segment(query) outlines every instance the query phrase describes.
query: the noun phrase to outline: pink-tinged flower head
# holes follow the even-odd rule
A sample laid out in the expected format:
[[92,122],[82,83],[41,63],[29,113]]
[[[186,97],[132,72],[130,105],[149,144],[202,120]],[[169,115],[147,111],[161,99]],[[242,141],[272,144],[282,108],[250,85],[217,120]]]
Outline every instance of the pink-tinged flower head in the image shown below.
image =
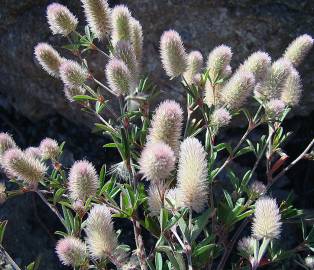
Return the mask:
[[6,200],[7,199],[6,188],[5,184],[2,182],[0,182],[0,205],[4,203]]
[[265,108],[266,113],[270,118],[274,118],[279,117],[284,110],[285,108],[285,104],[282,100],[278,99],[271,99],[270,101],[266,103]]
[[16,144],[12,137],[12,136],[7,133],[1,132],[0,135],[0,156],[2,156],[8,149],[15,148],[16,146]]
[[178,187],[178,193],[179,191],[178,200],[180,201],[180,205],[190,208],[197,212],[201,212],[204,208],[208,200],[207,167],[206,151],[200,142],[195,138],[189,137],[182,142],[180,148],[178,171],[177,175]]
[[257,90],[258,90],[258,96],[259,94],[262,99],[269,99],[267,100],[279,98],[285,84],[286,80],[290,74],[292,69],[292,67],[291,62],[284,58],[282,58],[274,62],[268,71],[267,75],[264,81],[262,81],[260,85]]
[[147,141],[150,143],[163,142],[169,145],[176,155],[180,147],[179,146],[180,142],[179,141],[181,136],[183,117],[183,112],[180,105],[176,102],[172,100],[166,100],[159,105],[155,111],[151,124],[151,126],[148,137]]
[[221,45],[219,46],[214,48],[210,53],[208,57],[207,64],[207,69],[208,69],[213,80],[220,74],[221,74],[230,63],[232,57],[232,53],[231,48],[225,45]]
[[265,194],[267,190],[266,186],[261,182],[259,181],[256,181],[252,182],[252,183],[249,188],[249,191],[252,197],[257,198]]
[[287,59],[296,67],[302,63],[302,62],[305,58],[310,50],[313,46],[314,41],[312,37],[310,35],[304,34],[295,39],[288,47],[285,52],[283,56],[283,57]]
[[39,148],[41,152],[43,160],[44,159],[50,159],[54,160],[59,156],[60,152],[59,146],[57,141],[53,139],[49,138],[45,138],[45,139],[41,141]]
[[20,180],[22,180],[29,184],[35,184],[42,180],[48,168],[39,160],[31,156],[26,154],[18,148],[13,148],[6,151],[2,158],[1,162],[4,169],[7,174],[12,177],[16,177]]
[[246,255],[246,257],[248,257],[254,255],[254,253],[255,239],[252,237],[244,237],[240,240],[239,240],[237,248],[240,253]]
[[83,85],[87,79],[88,77],[88,72],[86,68],[81,66],[80,64],[75,61],[71,60],[64,60],[60,66],[59,70],[61,79],[66,86],[71,87],[79,87]]
[[93,165],[93,164],[85,160],[77,161],[73,164],[70,170],[69,177],[69,193],[71,200],[80,200],[84,201],[90,197],[95,195],[97,190],[98,184],[98,176],[96,170]]
[[282,224],[280,220],[281,218],[280,212],[277,204],[275,199],[268,197],[262,197],[256,201],[255,206],[255,212],[253,224],[252,229],[253,234],[256,239],[260,239],[265,238],[272,240],[272,239],[279,238],[281,232],[281,228]]
[[175,156],[173,150],[168,145],[163,142],[159,142],[155,143],[148,143],[145,147],[141,154],[139,162],[140,167],[140,171],[146,179],[156,183],[167,178],[174,169],[175,165]]
[[160,52],[162,64],[165,71],[168,76],[172,78],[180,76],[186,70],[187,66],[187,57],[184,46],[182,40],[180,36],[176,31],[172,30],[168,30],[163,33],[161,37],[160,44]]
[[50,45],[46,43],[39,43],[35,46],[34,50],[34,54],[37,60],[44,70],[50,75],[54,77],[59,77],[59,69],[62,62],[62,59],[58,52]]
[[131,32],[131,13],[128,8],[124,5],[116,5],[112,10],[111,16],[112,24],[112,43],[114,46],[120,41],[125,40],[123,41],[128,41],[130,40]]
[[68,8],[63,5],[56,3],[51,3],[47,8],[47,17],[49,26],[53,34],[60,34],[64,36],[68,35],[76,29],[78,22],[77,18],[70,12]]
[[201,71],[203,64],[203,58],[202,54],[198,51],[193,51],[189,53],[187,57],[187,68],[183,75],[187,83],[190,84],[194,83],[194,79],[195,75],[199,73]]
[[225,126],[229,124],[231,119],[231,116],[228,110],[224,108],[219,108],[214,110],[211,116],[211,124],[217,127],[221,127]]
[[75,267],[75,266],[79,266],[83,264],[87,258],[87,251],[85,243],[78,238],[71,236],[66,236],[66,237],[58,241],[56,247],[56,252],[59,259],[63,265]]
[[42,154],[39,147],[29,147],[24,150],[24,151],[26,155],[29,155],[37,159],[41,160],[42,156]]
[[108,83],[111,89],[118,95],[128,95],[130,91],[131,77],[130,71],[129,70],[123,61],[115,58],[112,58],[108,63],[106,67],[106,75]]
[[86,91],[83,87],[79,86],[71,87],[65,85],[63,90],[66,98],[71,102],[74,102],[74,97],[78,95],[84,95]]
[[86,230],[85,228],[86,236],[86,240],[88,247],[89,252],[92,257],[96,259],[100,259],[105,258],[109,255],[112,254],[117,247],[118,243],[116,234],[113,228],[113,224],[112,222],[110,210],[104,205],[95,205],[91,210],[88,217],[86,221]]
[[260,51],[257,51],[249,56],[245,62],[240,66],[240,70],[250,72],[255,76],[255,81],[258,82],[264,80],[271,65],[271,59],[268,53]]
[[302,85],[300,76],[298,71],[294,68],[292,68],[290,73],[287,79],[286,80],[281,93],[281,100],[287,105],[293,107],[298,105],[301,97],[302,91]]
[[109,5],[107,0],[81,0],[83,6],[86,19],[91,30],[95,37],[99,39],[99,40],[103,40],[107,37],[111,30],[111,18]]
[[241,107],[246,101],[248,97],[249,97],[253,90],[255,82],[254,75],[250,72],[243,71],[239,71],[234,74],[224,86],[222,90],[221,91],[221,98],[223,103],[230,109],[237,109]]
[[131,18],[131,34],[130,38],[136,57],[137,61],[140,63],[142,58],[143,42],[143,33],[142,26],[139,21],[133,18]]

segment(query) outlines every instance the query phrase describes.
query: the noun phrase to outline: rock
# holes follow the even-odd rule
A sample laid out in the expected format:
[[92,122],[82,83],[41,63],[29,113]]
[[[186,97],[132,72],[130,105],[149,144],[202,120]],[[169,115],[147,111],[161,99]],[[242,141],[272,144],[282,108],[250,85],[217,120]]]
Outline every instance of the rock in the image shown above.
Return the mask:
[[[169,1],[133,0],[128,4],[134,16],[140,20],[144,28],[145,39],[144,64],[144,70],[150,74],[153,80],[167,97],[171,97],[183,102],[184,98],[181,87],[178,83],[170,82],[161,68],[159,57],[159,38],[163,31],[172,28],[178,31],[182,36],[187,50],[197,49],[201,50],[205,57],[212,48],[223,43],[232,47],[234,54],[232,65],[233,69],[250,54],[258,49],[268,51],[274,59],[279,58],[286,46],[297,36],[304,33],[314,34],[312,27],[314,20],[314,2],[309,0],[295,1],[272,0],[255,1],[251,0],[239,1],[212,1],[198,0],[194,1],[176,0]],[[30,119],[39,120],[49,115],[57,113],[67,118],[85,125],[90,122],[77,106],[68,104],[63,97],[61,82],[48,76],[39,66],[33,58],[33,47],[40,41],[45,41],[51,43],[63,54],[67,55],[64,49],[60,48],[66,41],[60,37],[51,35],[45,17],[45,7],[53,1],[27,0],[23,1],[15,0],[5,0],[0,12],[0,33],[1,37],[0,44],[1,48],[0,55],[0,98],[12,105]],[[306,115],[314,108],[314,93],[310,88],[314,81],[311,68],[314,63],[314,53],[312,52],[301,69],[305,92],[302,104],[296,113]],[[63,1],[58,2],[65,4],[79,17],[82,28],[85,21],[79,1]],[[105,65],[98,54],[91,57],[96,61],[91,67],[100,80],[104,80],[103,69]],[[113,0],[111,4],[117,4]]]

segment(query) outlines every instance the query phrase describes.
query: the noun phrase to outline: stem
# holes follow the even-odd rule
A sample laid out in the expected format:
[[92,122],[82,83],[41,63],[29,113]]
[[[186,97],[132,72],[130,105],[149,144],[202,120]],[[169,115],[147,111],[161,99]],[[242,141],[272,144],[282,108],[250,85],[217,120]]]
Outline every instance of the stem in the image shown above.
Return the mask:
[[133,227],[134,231],[135,239],[137,250],[137,257],[138,257],[141,269],[142,270],[147,270],[146,259],[145,248],[143,242],[143,240],[141,234],[141,229],[140,224],[136,219],[132,218]]
[[11,257],[6,251],[2,245],[0,243],[0,254],[2,254],[6,259],[8,263],[12,266],[13,270],[21,270],[21,269],[14,261]]
[[[186,253],[188,262],[188,268],[189,270],[193,270],[192,261],[192,260],[191,243],[189,243],[189,247]],[[191,238],[192,226],[192,210],[190,207],[189,212],[189,230],[190,238]],[[191,240],[192,239],[188,239],[190,240],[189,242],[191,242]]]
[[117,96],[117,94],[112,90],[110,88],[103,84],[95,78],[93,77],[92,76],[93,81],[103,88],[104,89],[111,93],[112,95]]

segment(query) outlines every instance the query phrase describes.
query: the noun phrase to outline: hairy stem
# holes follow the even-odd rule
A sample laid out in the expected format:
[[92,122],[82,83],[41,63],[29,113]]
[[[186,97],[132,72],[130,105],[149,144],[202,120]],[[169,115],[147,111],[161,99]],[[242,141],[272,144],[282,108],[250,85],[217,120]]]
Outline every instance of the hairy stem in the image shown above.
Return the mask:
[[139,261],[141,269],[142,270],[147,270],[146,258],[145,249],[142,236],[141,233],[141,229],[140,224],[137,220],[133,218],[132,220],[134,232],[136,245],[137,249],[137,254]]
[[2,245],[0,243],[0,254],[2,254],[2,256],[6,258],[7,261],[13,269],[14,270],[21,270],[21,269],[14,261],[11,257],[6,251]]

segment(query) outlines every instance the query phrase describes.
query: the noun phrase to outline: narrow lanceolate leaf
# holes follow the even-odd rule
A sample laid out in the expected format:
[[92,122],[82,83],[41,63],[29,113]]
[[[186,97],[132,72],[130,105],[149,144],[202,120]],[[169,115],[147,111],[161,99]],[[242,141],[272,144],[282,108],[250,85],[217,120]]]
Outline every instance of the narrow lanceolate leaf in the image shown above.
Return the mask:
[[2,243],[3,239],[6,226],[8,221],[6,219],[5,221],[1,221],[0,224],[0,244]]

